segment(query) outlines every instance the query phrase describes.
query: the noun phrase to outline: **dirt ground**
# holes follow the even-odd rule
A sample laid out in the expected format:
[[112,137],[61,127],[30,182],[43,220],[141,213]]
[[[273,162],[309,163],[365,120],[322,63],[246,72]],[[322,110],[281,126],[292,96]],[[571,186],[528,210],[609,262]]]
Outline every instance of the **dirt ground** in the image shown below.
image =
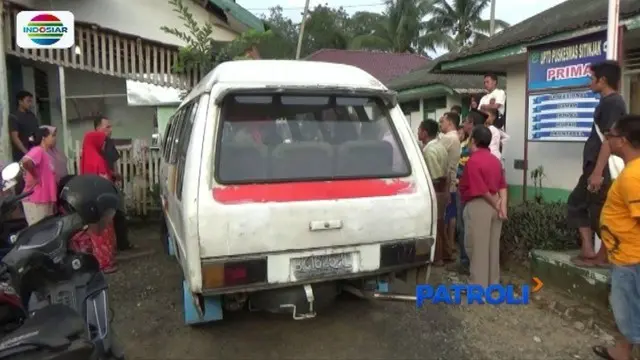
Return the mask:
[[[125,346],[128,359],[369,359],[595,359],[590,347],[611,339],[608,335],[578,329],[558,316],[534,306],[462,306],[430,305],[418,310],[413,303],[368,301],[347,297],[339,299],[334,306],[314,319],[296,322],[291,317],[259,313],[239,313],[225,314],[225,320],[210,325],[195,327],[184,326],[182,319],[181,273],[175,261],[164,253],[159,233],[159,227],[131,230],[131,239],[140,247],[154,250],[152,255],[121,261],[119,272],[110,276],[112,306],[115,313],[114,322],[119,337]],[[438,283],[446,273],[435,271],[431,282]]]

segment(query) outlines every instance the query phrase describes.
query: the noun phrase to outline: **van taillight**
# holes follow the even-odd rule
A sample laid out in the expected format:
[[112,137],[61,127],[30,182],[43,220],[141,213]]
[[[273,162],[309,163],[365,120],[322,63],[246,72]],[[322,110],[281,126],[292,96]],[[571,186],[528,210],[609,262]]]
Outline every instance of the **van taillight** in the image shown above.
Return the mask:
[[235,265],[230,267],[225,266],[224,273],[224,283],[226,286],[231,285],[242,284],[246,281],[248,272],[246,268],[242,265]]
[[233,287],[237,286],[261,283],[266,283],[267,279],[267,262],[266,258],[261,258],[242,261],[216,262],[208,262],[202,263],[202,269],[203,289],[210,289],[226,287]]
[[426,262],[430,259],[431,248],[434,242],[433,238],[420,238],[413,240],[407,240],[381,245],[380,252],[380,268]]

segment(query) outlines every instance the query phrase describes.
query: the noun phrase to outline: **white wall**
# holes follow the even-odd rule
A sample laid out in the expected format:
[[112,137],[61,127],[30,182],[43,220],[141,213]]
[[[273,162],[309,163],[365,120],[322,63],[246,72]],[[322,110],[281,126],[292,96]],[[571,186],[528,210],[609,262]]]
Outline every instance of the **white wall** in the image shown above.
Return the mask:
[[[185,30],[183,24],[167,0],[11,0],[14,2],[30,8],[41,10],[65,10],[73,12],[77,21],[92,23],[97,25],[128,34],[136,35],[146,39],[181,46],[185,43],[172,35],[167,34],[159,28],[165,26]],[[236,32],[228,28],[225,24],[192,0],[184,0],[183,3],[189,7],[196,20],[201,24],[210,21],[217,25],[214,39],[220,41],[231,41],[237,36]]]
[[526,66],[522,65],[507,69],[506,99],[508,111],[506,130],[510,137],[509,141],[503,146],[503,156],[505,159],[505,166],[507,182],[511,185],[523,185],[523,171],[514,169],[514,160],[524,159],[525,134],[526,128],[525,124],[526,96]]
[[[569,190],[573,189],[581,173],[582,163],[582,150],[585,143],[537,142],[528,142],[528,167],[531,171],[539,166],[543,166],[546,177],[543,181],[543,186],[549,188],[559,188]],[[508,112],[506,129],[511,138],[504,148],[504,152],[507,181],[510,185],[523,185],[523,171],[514,169],[514,159],[524,159],[524,147],[526,134],[526,65],[524,63],[507,69],[507,102]],[[533,186],[528,174],[528,185]]]

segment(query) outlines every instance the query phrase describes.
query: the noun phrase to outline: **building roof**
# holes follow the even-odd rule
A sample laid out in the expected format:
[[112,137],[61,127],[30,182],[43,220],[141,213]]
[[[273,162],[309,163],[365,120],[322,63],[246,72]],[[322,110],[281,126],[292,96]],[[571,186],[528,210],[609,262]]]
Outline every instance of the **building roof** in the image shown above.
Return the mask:
[[255,15],[248,10],[237,4],[235,0],[209,0],[210,4],[220,9],[224,12],[225,16],[229,15],[248,28],[256,30],[261,32],[265,30],[264,22]]
[[432,62],[428,64],[396,78],[386,83],[387,88],[397,91],[407,90],[432,85],[443,85],[452,89],[458,92],[468,92],[483,91],[483,77],[476,75],[439,74],[430,73],[435,65],[442,59],[449,55],[443,55]]
[[321,49],[308,56],[306,60],[336,63],[350,65],[357,67],[367,72],[379,80],[384,83],[392,79],[405,74],[419,67],[424,66],[430,62],[430,58],[415,54],[405,53],[392,53],[355,50]]
[[[444,59],[439,63],[453,61],[463,58],[484,53],[514,45],[535,41],[549,36],[568,31],[599,25],[606,24],[608,11],[608,0],[568,0],[510,27],[506,31],[502,31],[491,38],[483,41],[479,44]],[[625,19],[640,14],[640,0],[620,0],[620,18]]]

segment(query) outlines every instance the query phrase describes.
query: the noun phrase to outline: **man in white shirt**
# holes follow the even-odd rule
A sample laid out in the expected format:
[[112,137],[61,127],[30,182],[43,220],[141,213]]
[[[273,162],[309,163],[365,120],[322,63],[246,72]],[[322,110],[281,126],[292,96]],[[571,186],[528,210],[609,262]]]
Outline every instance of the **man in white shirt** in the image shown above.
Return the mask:
[[498,88],[497,85],[497,76],[494,74],[487,74],[484,78],[484,86],[487,92],[487,94],[482,97],[478,105],[478,109],[483,112],[487,113],[489,109],[496,109],[502,115],[504,115],[506,99],[506,95],[505,91]]
[[418,138],[424,144],[423,154],[431,179],[436,195],[438,211],[437,220],[437,230],[436,245],[434,259],[434,266],[440,266],[444,265],[444,256],[446,243],[445,226],[445,210],[450,196],[448,187],[449,162],[447,150],[440,140],[437,140],[439,125],[435,120],[427,119],[422,122],[419,127]]
[[447,181],[447,186],[450,192],[450,196],[447,207],[445,211],[445,223],[446,229],[443,259],[445,263],[455,261],[454,254],[456,221],[457,213],[456,206],[457,184],[457,170],[460,157],[460,140],[458,134],[458,128],[460,124],[460,117],[457,113],[451,112],[446,112],[440,119],[440,128],[443,134],[439,141],[447,151],[448,162]]

